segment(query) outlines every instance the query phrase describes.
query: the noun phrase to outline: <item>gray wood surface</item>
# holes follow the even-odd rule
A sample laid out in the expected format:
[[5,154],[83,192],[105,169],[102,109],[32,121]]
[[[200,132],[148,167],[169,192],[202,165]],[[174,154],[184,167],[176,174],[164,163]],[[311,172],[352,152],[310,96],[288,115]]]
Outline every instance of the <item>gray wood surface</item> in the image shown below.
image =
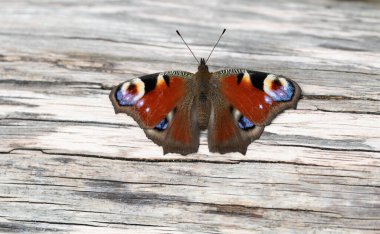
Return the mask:
[[[380,2],[376,0],[358,1],[323,0],[319,1],[242,1],[213,0],[205,1],[89,1],[25,1],[0,1],[0,232],[121,233],[204,233],[303,232],[380,232]],[[206,57],[224,26],[227,32],[209,62],[211,71],[231,67],[247,68],[286,75],[299,83],[304,93],[297,110],[289,110],[277,117],[258,141],[250,145],[246,156],[235,154],[220,155],[208,153],[206,134],[202,133],[199,153],[186,156],[171,154],[163,156],[161,149],[146,138],[143,132],[130,117],[115,114],[107,96],[112,86],[136,76],[173,69],[194,72],[197,64],[174,31],[179,29],[198,56]]]

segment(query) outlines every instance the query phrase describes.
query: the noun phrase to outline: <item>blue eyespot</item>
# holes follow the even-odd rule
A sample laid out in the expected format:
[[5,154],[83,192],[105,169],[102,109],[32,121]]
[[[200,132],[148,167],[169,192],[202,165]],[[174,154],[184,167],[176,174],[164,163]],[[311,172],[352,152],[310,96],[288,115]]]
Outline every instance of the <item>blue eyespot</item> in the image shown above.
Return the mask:
[[244,130],[249,130],[254,128],[256,126],[251,122],[246,118],[247,117],[241,116],[239,119],[238,123],[240,128]]
[[168,119],[165,117],[154,129],[158,130],[159,131],[163,131],[167,129],[169,124]]
[[116,97],[117,102],[118,100],[119,105],[124,106],[131,106],[135,104],[136,102],[136,95],[131,94],[127,92],[125,93],[123,93],[121,86],[117,91],[115,95]]
[[287,101],[291,100],[294,92],[294,87],[289,81],[287,88],[284,87],[286,86],[282,86],[281,88],[271,91],[273,92],[271,96],[275,101]]
[[116,93],[116,98],[119,104],[123,106],[128,105],[128,104],[123,98],[123,94],[120,88]]

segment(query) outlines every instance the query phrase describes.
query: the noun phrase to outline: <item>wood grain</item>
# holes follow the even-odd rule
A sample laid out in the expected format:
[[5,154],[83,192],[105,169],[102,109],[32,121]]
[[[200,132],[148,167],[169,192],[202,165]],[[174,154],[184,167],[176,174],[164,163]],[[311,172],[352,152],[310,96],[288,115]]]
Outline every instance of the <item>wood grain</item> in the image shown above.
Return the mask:
[[[0,232],[117,233],[200,233],[303,232],[380,232],[380,3],[374,0],[362,1],[323,0],[319,1],[232,1],[218,0],[206,1],[80,1],[63,0],[59,1],[0,1]],[[260,139],[249,146],[246,157],[239,154],[213,154],[208,152],[206,133],[202,133],[199,153],[186,156],[171,154],[163,156],[161,149],[146,138],[143,132],[130,117],[114,114],[108,95],[112,86],[137,76],[173,69],[195,72],[196,63],[174,31],[179,29],[197,56],[206,57],[223,27],[228,30],[208,63],[212,71],[232,67],[245,68],[281,74],[291,78],[302,86],[303,94],[297,110],[289,110],[277,117]]]

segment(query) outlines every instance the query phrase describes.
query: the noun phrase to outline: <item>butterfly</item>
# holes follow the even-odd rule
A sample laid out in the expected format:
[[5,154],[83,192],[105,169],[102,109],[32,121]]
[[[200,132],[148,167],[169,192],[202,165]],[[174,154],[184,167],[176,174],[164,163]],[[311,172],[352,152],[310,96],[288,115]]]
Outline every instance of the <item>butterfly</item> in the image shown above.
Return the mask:
[[239,152],[245,155],[249,144],[260,137],[266,125],[270,124],[274,117],[286,109],[291,108],[295,109],[301,94],[301,90],[298,84],[292,80],[280,75],[244,69],[227,69],[214,72],[210,72],[206,64],[217,44],[226,30],[224,29],[206,61],[203,57],[199,62],[177,29],[178,34],[198,62],[198,70],[195,74],[184,71],[167,71],[143,76],[126,81],[114,87],[109,96],[116,113],[125,113],[133,118],[145,132],[146,136],[158,145],[163,147],[163,153],[178,153],[183,155],[198,152],[200,132],[208,129],[208,146],[210,152],[217,152],[222,154],[232,152]]

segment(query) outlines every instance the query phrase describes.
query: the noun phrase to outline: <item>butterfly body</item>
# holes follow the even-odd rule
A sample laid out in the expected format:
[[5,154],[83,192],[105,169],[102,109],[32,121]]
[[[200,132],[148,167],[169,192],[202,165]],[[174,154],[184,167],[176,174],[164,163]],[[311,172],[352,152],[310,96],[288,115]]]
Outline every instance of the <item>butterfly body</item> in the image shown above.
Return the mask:
[[208,125],[209,120],[211,111],[211,103],[210,90],[211,86],[210,82],[212,77],[212,75],[209,71],[203,59],[201,59],[201,63],[198,68],[198,72],[194,75],[193,80],[195,96],[195,102],[197,113],[197,117],[200,130],[206,130]]
[[293,81],[287,78],[268,73],[238,69],[228,69],[211,73],[204,59],[202,59],[195,74],[182,71],[171,71],[144,76],[124,82],[113,88],[110,98],[116,113],[125,113],[133,117],[151,140],[157,144],[163,147],[164,153],[179,153],[183,155],[198,152],[200,131],[208,130],[208,145],[210,151],[222,153],[235,152],[246,153],[248,145],[260,136],[264,129],[278,113],[289,108],[295,108],[301,93],[300,87]]

